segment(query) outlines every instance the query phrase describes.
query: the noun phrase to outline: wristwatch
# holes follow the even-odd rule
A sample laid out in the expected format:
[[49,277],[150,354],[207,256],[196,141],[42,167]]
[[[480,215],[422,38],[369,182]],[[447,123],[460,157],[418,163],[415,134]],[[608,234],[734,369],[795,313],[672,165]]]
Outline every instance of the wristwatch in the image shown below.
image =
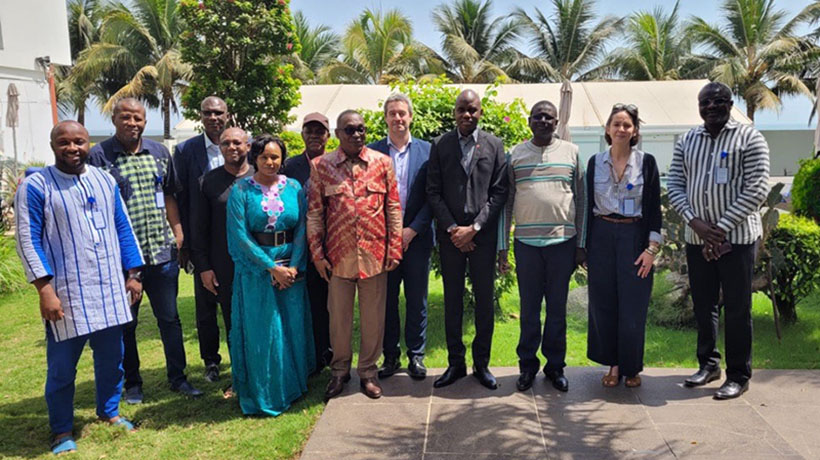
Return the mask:
[[476,223],[473,223],[472,227],[475,232],[479,232],[480,231],[482,227],[481,226],[478,222],[474,222]]
[[134,279],[140,282],[140,284],[143,280],[143,275],[142,271],[137,271],[137,272],[129,274],[127,279],[130,280]]

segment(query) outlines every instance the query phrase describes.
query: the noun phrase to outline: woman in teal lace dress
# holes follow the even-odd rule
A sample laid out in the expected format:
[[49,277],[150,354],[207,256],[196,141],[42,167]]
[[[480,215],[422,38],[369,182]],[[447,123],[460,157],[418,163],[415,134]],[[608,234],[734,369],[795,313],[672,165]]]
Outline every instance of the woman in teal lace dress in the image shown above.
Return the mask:
[[277,415],[288,409],[291,403],[306,392],[308,373],[315,367],[310,310],[303,275],[307,259],[305,228],[306,200],[298,181],[277,174],[287,151],[281,139],[262,134],[253,141],[248,159],[257,172],[251,177],[242,179],[233,186],[227,205],[227,234],[229,251],[235,263],[230,354],[232,363],[233,389],[238,397],[243,413]]

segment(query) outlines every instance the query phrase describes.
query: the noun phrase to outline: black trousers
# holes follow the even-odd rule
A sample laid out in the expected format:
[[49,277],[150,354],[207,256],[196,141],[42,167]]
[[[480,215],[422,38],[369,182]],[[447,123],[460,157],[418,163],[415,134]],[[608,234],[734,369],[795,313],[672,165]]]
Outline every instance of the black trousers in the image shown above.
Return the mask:
[[751,379],[752,339],[752,321],[751,314],[752,294],[751,289],[754,265],[757,249],[757,243],[745,245],[732,245],[732,250],[715,261],[707,261],[703,258],[701,245],[687,245],[686,250],[690,285],[698,331],[697,346],[697,357],[701,368],[719,368],[721,359],[721,355],[717,348],[717,342],[720,312],[718,302],[721,289],[723,293],[725,324],[726,373],[729,380],[742,384]]
[[477,245],[475,249],[468,253],[463,253],[455,247],[446,233],[439,236],[441,266],[444,290],[445,310],[445,330],[448,353],[448,362],[450,366],[464,366],[466,349],[462,340],[463,302],[466,270],[468,266],[475,299],[475,336],[472,345],[473,364],[478,367],[485,367],[489,365],[490,355],[494,325],[494,308],[493,303],[496,250],[496,244]]
[[[575,267],[576,237],[567,241],[543,247],[530,246],[516,239],[514,243],[517,279],[520,299],[520,335],[517,351],[519,359],[519,367],[522,372],[528,371],[537,372],[541,365],[537,353],[539,346],[547,361],[545,371],[561,370],[565,367],[566,345],[566,306],[570,279]],[[542,335],[540,318],[541,314],[541,304],[546,300],[546,317]]]
[[596,217],[591,224],[588,240],[588,293],[589,297],[588,316],[588,358],[603,365],[619,367],[619,374],[632,378],[643,370],[646,319],[653,281],[654,268],[646,278],[640,278],[637,274],[639,268],[633,264],[648,243],[642,240],[640,223],[621,224],[608,222]]
[[404,333],[407,355],[411,359],[415,356],[424,356],[426,340],[427,320],[427,302],[431,247],[411,244],[405,253],[398,268],[388,273],[387,290],[387,298],[385,314],[385,329],[383,343],[383,352],[386,359],[398,359],[400,355],[401,321],[399,310],[400,285],[404,282],[405,310]]
[[306,275],[306,286],[308,293],[312,317],[313,338],[315,347],[317,369],[319,370],[330,364],[329,360],[331,356],[329,352],[330,348],[329,325],[328,294],[328,284],[325,280],[321,278],[312,261],[308,261]]
[[194,284],[196,323],[198,334],[200,356],[206,366],[213,364],[220,365],[222,358],[219,353],[220,339],[220,334],[217,316],[217,311],[220,305],[225,326],[225,335],[228,340],[228,344],[230,348],[231,308],[232,284],[229,279],[216,275],[220,285],[217,288],[218,296],[205,289],[199,274],[193,274]]

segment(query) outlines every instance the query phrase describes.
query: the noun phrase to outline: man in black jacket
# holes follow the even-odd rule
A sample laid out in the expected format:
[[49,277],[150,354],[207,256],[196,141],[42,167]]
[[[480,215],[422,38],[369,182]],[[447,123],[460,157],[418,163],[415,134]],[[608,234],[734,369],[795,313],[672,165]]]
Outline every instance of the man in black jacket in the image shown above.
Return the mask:
[[427,193],[430,206],[436,219],[445,299],[445,328],[448,351],[448,369],[433,385],[438,388],[449,385],[466,375],[465,348],[462,339],[463,295],[466,270],[468,266],[475,299],[475,324],[476,334],[472,346],[474,376],[487,388],[496,389],[498,384],[488,369],[494,323],[493,290],[499,214],[506,202],[508,182],[503,142],[496,137],[479,129],[478,122],[482,114],[480,98],[473,90],[464,90],[457,98],[454,112],[457,128],[435,139],[432,144],[428,166]]
[[[219,147],[220,136],[224,130],[229,116],[226,104],[221,98],[210,96],[201,101],[200,115],[204,133],[182,142],[175,147],[173,159],[181,189],[177,195],[184,239],[179,255],[179,262],[182,269],[189,270],[192,235],[191,209],[194,197],[200,190],[200,180],[204,174],[223,165],[224,160]],[[211,382],[218,380],[221,358],[219,351],[219,329],[217,321],[217,308],[218,299],[212,293],[205,289],[199,276],[194,276],[194,288],[196,311],[196,321],[199,343],[200,355],[205,365],[205,379]]]

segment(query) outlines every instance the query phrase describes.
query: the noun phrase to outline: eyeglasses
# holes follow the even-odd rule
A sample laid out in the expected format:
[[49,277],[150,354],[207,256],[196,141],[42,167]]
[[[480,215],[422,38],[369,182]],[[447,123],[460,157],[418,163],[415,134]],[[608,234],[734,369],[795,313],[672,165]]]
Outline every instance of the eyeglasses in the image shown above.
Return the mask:
[[615,103],[612,108],[612,112],[621,111],[626,111],[628,112],[637,114],[638,110],[637,106],[633,104],[631,104]]
[[727,98],[706,98],[699,100],[699,106],[707,107],[711,104],[716,105],[723,105],[731,103],[731,99]]
[[351,136],[355,134],[355,133],[364,134],[366,133],[366,128],[363,124],[358,126],[348,126],[342,129],[345,134],[349,136]]
[[534,121],[548,121],[556,118],[551,115],[546,113],[540,113],[538,114],[532,115],[530,118]]

